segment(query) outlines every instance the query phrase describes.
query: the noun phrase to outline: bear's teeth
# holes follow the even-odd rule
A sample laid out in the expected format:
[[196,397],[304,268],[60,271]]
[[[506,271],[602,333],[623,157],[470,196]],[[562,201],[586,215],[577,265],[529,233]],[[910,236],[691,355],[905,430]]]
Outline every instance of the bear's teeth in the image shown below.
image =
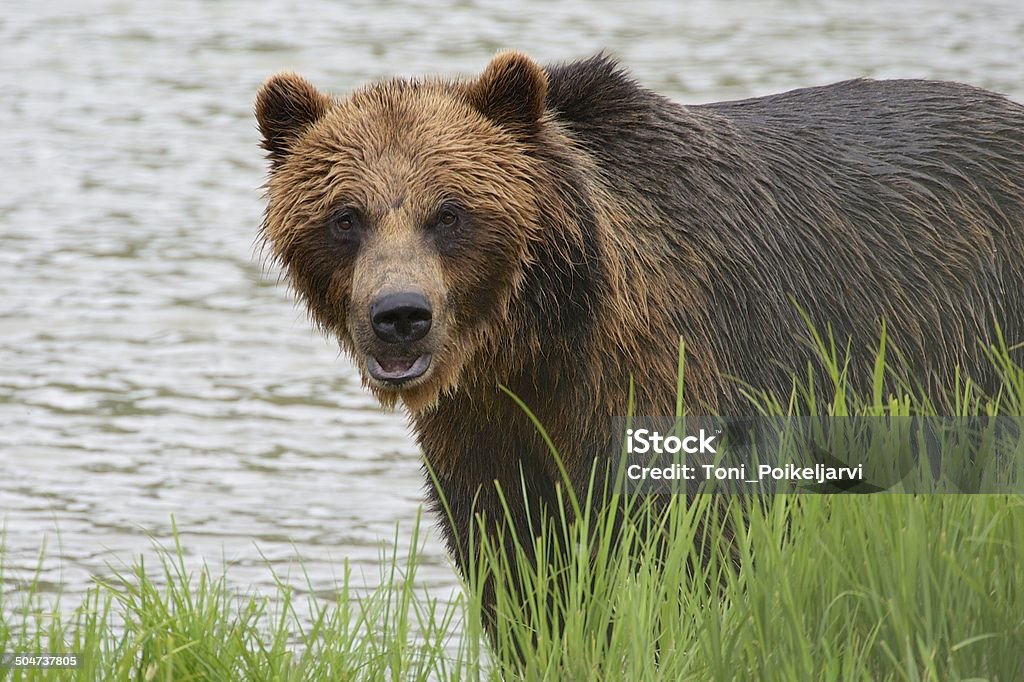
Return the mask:
[[383,371],[389,373],[405,372],[411,368],[417,359],[414,357],[412,358],[378,358],[378,363]]

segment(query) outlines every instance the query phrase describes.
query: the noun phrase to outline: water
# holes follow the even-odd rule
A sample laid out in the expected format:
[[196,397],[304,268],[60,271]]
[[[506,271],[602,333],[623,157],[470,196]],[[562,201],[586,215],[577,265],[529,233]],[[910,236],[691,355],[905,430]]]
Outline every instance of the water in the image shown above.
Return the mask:
[[[329,593],[347,556],[359,582],[375,583],[381,544],[391,541],[397,521],[407,535],[423,495],[418,458],[400,413],[381,413],[335,346],[314,334],[272,267],[262,267],[256,242],[264,167],[251,110],[255,89],[272,72],[289,68],[336,92],[394,73],[477,73],[496,49],[515,46],[549,62],[608,49],[651,86],[688,103],[749,96],[858,76],[948,78],[982,85],[1024,100],[1024,5],[1017,0],[974,2],[950,10],[943,2],[754,1],[507,2],[304,2],[26,2],[6,0],[0,21],[0,146],[4,170],[0,190],[0,520],[6,525],[7,592],[33,573],[44,541],[43,587],[79,595],[98,576],[151,549],[153,539],[168,544],[173,513],[190,560],[230,564],[229,578],[240,588],[273,591],[270,567],[285,575],[302,558],[314,590]],[[421,581],[437,590],[454,589],[458,581],[438,541],[427,540]]]

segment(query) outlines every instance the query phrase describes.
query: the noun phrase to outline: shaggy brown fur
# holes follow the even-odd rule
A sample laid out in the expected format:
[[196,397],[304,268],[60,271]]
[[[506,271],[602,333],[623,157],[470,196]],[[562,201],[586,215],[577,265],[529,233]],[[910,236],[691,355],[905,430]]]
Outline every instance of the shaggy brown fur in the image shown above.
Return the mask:
[[[387,406],[403,400],[426,458],[435,471],[454,517],[443,526],[450,548],[463,566],[474,510],[500,517],[495,482],[501,486],[524,530],[526,513],[554,505],[559,473],[531,422],[497,386],[506,385],[536,413],[561,452],[574,485],[583,487],[593,462],[609,453],[609,417],[624,414],[630,377],[636,378],[636,414],[674,414],[679,337],[687,348],[687,405],[690,411],[737,415],[746,411],[736,379],[788,395],[794,370],[817,365],[799,305],[819,330],[830,324],[841,348],[849,344],[855,385],[867,381],[883,320],[903,357],[902,367],[932,395],[950,388],[958,368],[991,390],[996,379],[984,356],[999,323],[1009,345],[1024,342],[1024,108],[996,94],[949,82],[859,80],[736,102],[683,107],[639,86],[604,56],[545,69],[518,53],[503,53],[476,80],[385,80],[335,101],[294,74],[275,75],[260,91],[255,108],[271,164],[264,235],[316,322],[356,359],[367,385]],[[434,313],[428,336],[395,349],[374,336],[369,310],[384,291],[422,291]],[[427,373],[396,386],[373,378],[367,363],[392,356],[431,358]]]

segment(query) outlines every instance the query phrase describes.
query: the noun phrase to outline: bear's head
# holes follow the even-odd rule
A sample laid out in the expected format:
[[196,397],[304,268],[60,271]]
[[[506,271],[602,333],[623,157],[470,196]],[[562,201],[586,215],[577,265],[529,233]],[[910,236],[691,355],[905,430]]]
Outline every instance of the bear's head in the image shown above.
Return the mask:
[[470,81],[392,80],[373,84],[337,101],[295,74],[279,74],[266,81],[256,99],[256,114],[270,166],[263,230],[271,251],[319,327],[337,339],[359,366],[363,380],[386,406],[400,399],[412,410],[424,409],[471,377],[469,368],[485,344],[508,331],[508,307],[522,286],[532,241],[538,239],[541,189],[532,148],[542,127],[548,83],[544,69],[520,53],[496,55],[479,78]]

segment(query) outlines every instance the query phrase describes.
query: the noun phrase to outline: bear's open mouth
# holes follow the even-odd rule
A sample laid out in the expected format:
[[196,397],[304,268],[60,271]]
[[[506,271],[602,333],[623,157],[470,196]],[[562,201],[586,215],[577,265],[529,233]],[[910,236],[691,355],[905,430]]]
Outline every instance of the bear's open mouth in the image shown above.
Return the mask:
[[431,354],[424,354],[416,357],[377,358],[370,355],[367,360],[367,368],[369,373],[374,379],[388,384],[399,385],[423,375],[429,367],[432,358]]

